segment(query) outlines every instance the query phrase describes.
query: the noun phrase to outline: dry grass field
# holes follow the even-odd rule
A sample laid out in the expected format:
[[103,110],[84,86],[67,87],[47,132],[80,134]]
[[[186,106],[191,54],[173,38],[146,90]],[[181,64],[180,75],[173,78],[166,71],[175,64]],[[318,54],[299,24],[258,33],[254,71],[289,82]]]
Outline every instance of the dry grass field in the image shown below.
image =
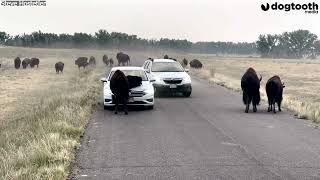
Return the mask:
[[[79,144],[79,139],[84,130],[84,127],[90,116],[95,105],[96,105],[101,94],[101,84],[99,80],[104,73],[108,70],[102,63],[101,59],[103,54],[113,55],[112,53],[103,51],[83,50],[36,49],[22,48],[0,48],[0,62],[2,65],[0,72],[0,179],[64,179],[68,174],[68,168],[71,161],[74,157],[74,150]],[[16,56],[25,57],[40,57],[40,68],[30,69],[31,68],[17,70],[13,68],[13,60]],[[91,56],[95,56],[98,63],[97,68],[90,68],[79,71],[74,64],[75,57],[84,56]],[[63,61],[65,64],[64,74],[56,74],[54,64],[58,61]]]
[[[267,99],[265,91],[265,85],[268,79],[274,75],[279,75],[286,86],[284,90],[284,97],[283,106],[288,109],[294,111],[297,117],[303,119],[309,119],[315,122],[320,123],[320,60],[295,60],[273,59],[263,59],[251,57],[220,57],[205,55],[188,55],[187,58],[190,59],[196,58],[200,60],[204,63],[204,68],[201,70],[192,70],[191,73],[192,74],[223,86],[230,89],[241,92],[240,79],[248,67],[253,67],[257,72],[263,76],[260,90],[262,97],[265,101],[261,103],[267,104]],[[241,103],[241,99],[239,99],[239,103]]]
[[[0,49],[0,62],[2,65],[0,69],[0,179],[64,179],[68,176],[69,166],[74,157],[75,148],[79,147],[80,137],[84,131],[85,126],[102,95],[102,85],[99,79],[106,74],[110,68],[105,66],[102,62],[102,57],[105,53],[109,58],[113,58],[116,64],[116,54],[119,50],[98,50],[76,49],[50,49],[6,47]],[[23,60],[26,57],[36,57],[40,58],[40,68],[14,69],[13,59],[18,56]],[[74,59],[81,56],[91,57],[92,56],[96,57],[97,64],[96,68],[79,69],[74,63]],[[140,64],[146,57],[152,57],[156,54],[160,56],[161,52],[128,52],[131,58],[131,63],[136,64],[138,58]],[[54,64],[59,61],[63,61],[65,65],[63,74],[56,74]]]

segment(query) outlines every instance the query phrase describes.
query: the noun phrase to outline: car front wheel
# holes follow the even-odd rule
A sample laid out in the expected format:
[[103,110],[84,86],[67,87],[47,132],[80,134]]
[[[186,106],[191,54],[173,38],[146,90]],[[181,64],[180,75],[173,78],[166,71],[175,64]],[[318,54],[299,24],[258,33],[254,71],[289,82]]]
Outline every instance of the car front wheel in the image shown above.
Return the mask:
[[185,91],[187,92],[183,92],[183,96],[188,97],[190,97],[191,93],[191,91]]

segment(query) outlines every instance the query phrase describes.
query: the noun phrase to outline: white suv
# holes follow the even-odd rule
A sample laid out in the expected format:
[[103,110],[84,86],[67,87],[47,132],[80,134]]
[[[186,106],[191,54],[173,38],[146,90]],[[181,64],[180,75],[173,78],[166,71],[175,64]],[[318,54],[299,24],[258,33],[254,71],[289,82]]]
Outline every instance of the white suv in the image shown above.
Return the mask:
[[128,66],[124,67],[116,67],[112,68],[110,72],[107,77],[108,78],[103,78],[100,80],[104,83],[103,94],[104,106],[106,110],[109,107],[115,106],[115,104],[112,97],[113,95],[110,88],[110,81],[113,74],[116,70],[121,70],[126,76],[130,75],[134,76],[138,76],[142,78],[142,84],[141,86],[130,89],[128,104],[129,105],[137,105],[147,107],[150,109],[153,109],[154,103],[154,89],[151,81],[146,74],[145,70],[143,68],[139,67],[131,67]]
[[143,67],[151,79],[154,79],[153,85],[156,93],[167,92],[171,93],[172,92],[181,92],[185,97],[189,97],[191,95],[192,89],[191,83],[191,79],[186,70],[182,67],[180,63],[171,59],[148,59],[143,65]]

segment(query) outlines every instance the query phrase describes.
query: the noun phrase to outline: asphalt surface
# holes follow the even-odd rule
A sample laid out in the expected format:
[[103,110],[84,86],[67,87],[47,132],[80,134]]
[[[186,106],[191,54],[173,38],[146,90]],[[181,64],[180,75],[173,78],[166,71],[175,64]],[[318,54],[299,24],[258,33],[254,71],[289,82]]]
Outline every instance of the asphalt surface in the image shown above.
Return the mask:
[[111,110],[103,110],[102,106],[98,107],[87,127],[73,170],[73,179],[135,179],[139,180],[146,179],[218,179],[235,180],[280,179],[320,179],[320,131],[307,121],[296,119],[290,113],[286,111],[275,114],[267,112],[266,102],[262,102],[262,106],[258,106],[258,113],[253,113],[251,108],[248,114],[244,113],[245,106],[241,103],[241,95],[216,85],[210,85],[204,81],[193,78],[193,92],[190,98],[174,97],[156,98],[155,110],[131,110],[127,116],[122,113],[115,115]]

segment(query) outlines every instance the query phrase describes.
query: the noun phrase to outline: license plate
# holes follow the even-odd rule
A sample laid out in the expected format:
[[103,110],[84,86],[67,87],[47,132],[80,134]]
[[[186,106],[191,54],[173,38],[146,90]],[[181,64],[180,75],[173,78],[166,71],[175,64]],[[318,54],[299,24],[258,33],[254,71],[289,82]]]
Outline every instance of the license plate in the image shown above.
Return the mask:
[[177,85],[176,84],[172,84],[171,83],[170,88],[177,88]]
[[133,96],[132,98],[131,96],[128,100],[128,102],[134,102]]

